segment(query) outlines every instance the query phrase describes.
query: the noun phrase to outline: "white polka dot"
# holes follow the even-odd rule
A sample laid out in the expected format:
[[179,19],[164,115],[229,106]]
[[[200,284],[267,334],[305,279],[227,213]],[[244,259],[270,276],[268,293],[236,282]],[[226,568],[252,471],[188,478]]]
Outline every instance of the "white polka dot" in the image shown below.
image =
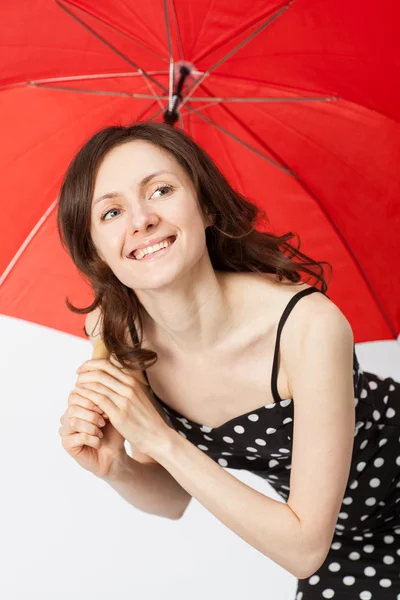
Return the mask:
[[376,503],[376,499],[373,497],[369,497],[371,498],[367,498],[367,500],[365,502],[366,505],[369,506],[374,506]]
[[384,463],[384,459],[382,458],[376,458],[374,461],[374,466],[378,468],[382,466]]
[[345,526],[341,524],[336,524],[335,526],[336,528],[341,530],[345,529]]
[[202,445],[198,445],[198,448],[201,450],[206,451],[210,449],[206,446]]
[[348,518],[348,514],[344,512],[340,512],[338,516],[339,518],[346,519]]
[[260,438],[257,438],[255,441],[256,444],[261,446],[265,446],[266,445],[266,441]]
[[210,437],[206,435],[203,436],[205,440],[209,441],[213,441],[213,438]]
[[180,430],[178,430],[178,432],[180,435],[186,439],[187,439],[187,437],[185,433]]
[[309,584],[311,585],[315,585],[320,581],[320,577],[318,575],[314,575],[309,578]]
[[246,459],[249,460],[257,460],[257,457],[254,456],[250,457],[251,456],[246,456]]
[[357,471],[361,472],[365,467],[366,466],[366,462],[363,462],[363,461],[357,464]]
[[367,445],[368,444],[368,440],[364,440],[360,445],[360,449],[364,449]]
[[280,404],[283,408],[284,407],[289,406],[291,404],[292,400],[293,399],[288,399],[281,401]]
[[360,398],[364,399],[365,398],[368,396],[368,393],[366,389],[364,388],[363,388],[360,394]]
[[371,428],[372,426],[372,422],[367,421],[365,425],[365,429],[367,430]]
[[361,536],[353,536],[353,540],[356,541],[363,541],[363,537]]
[[285,448],[280,448],[279,451],[280,452],[284,454],[286,453],[290,453],[290,450]]
[[387,443],[387,439],[386,438],[382,438],[379,442],[378,444],[380,448],[381,447]]
[[365,575],[371,577],[369,576],[374,576],[376,573],[376,571],[374,567],[369,566],[364,569],[364,573]]
[[336,572],[340,570],[341,568],[340,564],[336,562],[335,562],[328,565],[328,569],[332,572]]
[[275,404],[277,403],[273,402],[267,405],[265,405],[266,410],[267,409],[271,409],[275,407],[277,405]]
[[296,596],[296,600],[302,600],[303,598],[303,592],[300,591]]
[[374,478],[370,480],[369,485],[374,488],[379,487],[380,483],[380,480],[378,478]]
[[221,458],[217,460],[219,461],[217,462],[221,465],[219,466],[226,467],[228,465],[228,461],[227,463],[226,459]]
[[354,584],[355,582],[355,577],[351,576],[347,576],[343,578],[343,582],[344,584],[349,586]]
[[234,427],[234,431],[237,433],[241,434],[245,432],[245,430],[243,426],[237,425]]
[[396,460],[396,465],[399,466],[400,466],[400,455],[399,455]]
[[283,424],[287,424],[291,422],[292,422],[293,419],[289,417],[285,419],[284,418]]
[[245,449],[249,452],[257,452],[257,449],[256,449],[252,447],[248,447]]
[[248,419],[253,422],[255,422],[259,420],[259,415],[255,414],[252,414],[248,416]]
[[279,462],[278,461],[273,459],[274,460],[270,460],[268,464],[270,468],[274,468],[272,467],[279,465]]
[[329,589],[324,590],[322,593],[323,598],[330,599],[334,597],[335,593],[333,589],[327,588]]
[[374,546],[370,544],[369,545],[365,545],[363,548],[364,551],[368,553],[372,553],[374,550]]
[[389,565],[393,564],[395,559],[391,556],[389,555],[385,555],[383,558],[383,562],[388,565]]
[[393,543],[395,538],[391,535],[388,535],[384,536],[384,541],[386,544],[390,544]]
[[272,434],[276,432],[276,429],[274,428],[268,428],[266,431],[267,434]]
[[228,443],[233,443],[234,441],[231,437],[227,436],[225,436],[223,437],[223,441],[224,441]]
[[346,505],[348,505],[352,503],[353,502],[353,498],[348,496],[344,498],[342,503]]
[[350,486],[350,489],[356,489],[358,486],[358,482],[359,481],[355,480],[350,484],[349,488]]
[[367,591],[362,591],[360,594],[360,600],[371,600],[372,596],[371,592]]
[[386,412],[386,417],[391,418],[395,416],[396,412],[393,408],[389,408]]
[[200,426],[202,427],[200,428],[202,432],[209,433],[211,432],[213,428],[208,426],[202,425],[204,426]]
[[375,410],[373,412],[373,417],[375,420],[379,420],[381,415],[380,415],[379,411]]
[[379,582],[382,587],[387,588],[391,586],[392,584],[391,580],[386,578],[382,579]]
[[335,550],[337,550],[341,548],[342,544],[341,542],[334,542],[331,544],[331,548]]
[[354,551],[349,554],[349,559],[352,560],[357,560],[359,559],[361,555],[357,552]]

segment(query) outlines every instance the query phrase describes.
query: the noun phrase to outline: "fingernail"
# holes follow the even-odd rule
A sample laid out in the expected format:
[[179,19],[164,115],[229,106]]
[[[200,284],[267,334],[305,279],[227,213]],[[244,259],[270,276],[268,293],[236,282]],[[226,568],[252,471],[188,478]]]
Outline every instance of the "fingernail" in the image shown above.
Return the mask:
[[100,426],[104,426],[105,424],[105,420],[102,418],[100,418],[99,421],[98,420]]

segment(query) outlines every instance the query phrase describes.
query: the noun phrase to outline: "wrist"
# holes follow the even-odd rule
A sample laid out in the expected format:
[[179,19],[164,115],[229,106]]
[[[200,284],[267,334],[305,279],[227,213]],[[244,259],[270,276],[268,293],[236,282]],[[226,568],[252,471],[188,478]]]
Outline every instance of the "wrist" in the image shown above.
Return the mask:
[[168,426],[168,431],[164,434],[157,444],[148,454],[150,456],[160,464],[164,466],[164,463],[173,458],[180,449],[185,442],[188,442],[174,429]]
[[123,449],[116,455],[109,469],[108,473],[100,478],[105,481],[109,483],[117,481],[123,479],[126,473],[129,468],[129,463],[132,459],[127,453],[125,449]]

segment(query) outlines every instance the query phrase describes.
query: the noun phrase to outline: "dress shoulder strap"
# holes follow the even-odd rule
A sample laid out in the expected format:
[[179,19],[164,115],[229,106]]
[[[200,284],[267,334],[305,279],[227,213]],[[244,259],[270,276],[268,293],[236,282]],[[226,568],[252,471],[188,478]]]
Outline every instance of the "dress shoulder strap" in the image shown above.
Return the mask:
[[277,387],[278,361],[279,348],[282,329],[289,315],[294,307],[301,298],[315,292],[323,293],[315,287],[311,287],[300,291],[291,298],[284,310],[278,324],[274,355],[271,379],[271,389],[275,402],[280,402],[282,400],[279,395]]

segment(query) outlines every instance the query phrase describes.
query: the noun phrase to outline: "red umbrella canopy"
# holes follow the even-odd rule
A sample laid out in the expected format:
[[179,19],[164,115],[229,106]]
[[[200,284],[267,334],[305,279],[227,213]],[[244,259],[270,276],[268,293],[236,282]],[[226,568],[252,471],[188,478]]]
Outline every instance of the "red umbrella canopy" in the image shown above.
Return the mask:
[[371,0],[361,5],[343,0],[254,0],[250,3],[237,0],[190,2],[183,0],[148,0],[142,4],[130,0],[17,1],[0,4],[0,132],[0,202],[2,207],[0,269],[0,312],[80,336],[84,318],[67,311],[65,297],[81,307],[90,303],[93,295],[62,248],[57,234],[55,214],[60,183],[72,156],[91,135],[105,126],[168,118],[189,133],[208,152],[236,189],[265,210],[274,233],[297,232],[302,240],[301,251],[316,259],[330,262],[334,269],[329,295],[351,322],[356,342],[398,338],[400,327],[399,229],[400,89],[399,65],[400,7],[395,1]]

